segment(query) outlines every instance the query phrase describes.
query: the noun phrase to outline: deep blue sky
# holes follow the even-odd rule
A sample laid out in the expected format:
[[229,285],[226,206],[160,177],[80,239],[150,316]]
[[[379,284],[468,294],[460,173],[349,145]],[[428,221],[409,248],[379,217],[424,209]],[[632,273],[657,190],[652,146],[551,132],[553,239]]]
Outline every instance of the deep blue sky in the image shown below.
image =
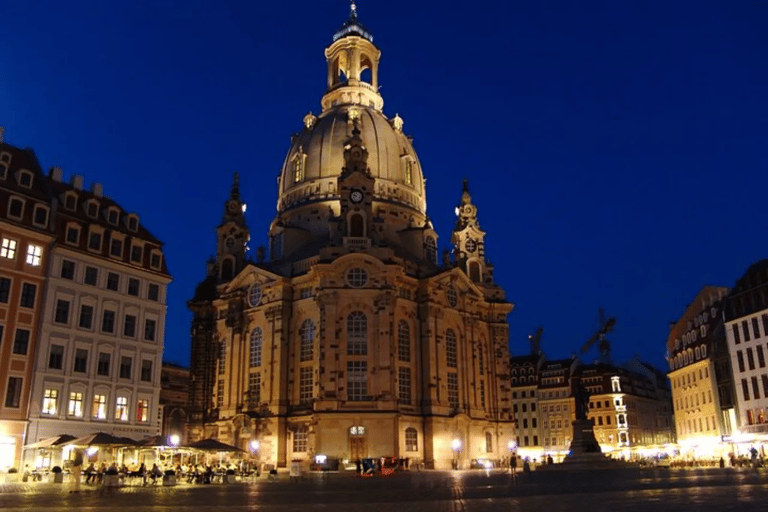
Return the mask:
[[[448,244],[463,178],[468,176],[497,280],[517,307],[509,317],[512,353],[526,353],[528,333],[544,325],[543,347],[550,357],[569,357],[596,328],[599,306],[618,319],[612,339],[615,359],[624,360],[636,354],[662,366],[668,322],[678,317],[703,284],[731,286],[751,262],[768,256],[766,217],[768,116],[768,1],[461,1],[358,1],[360,20],[371,30],[382,53],[380,80],[387,115],[401,114],[427,176],[428,210],[444,245]],[[165,359],[186,364],[189,357],[189,315],[184,304],[205,272],[233,172],[239,170],[253,247],[266,243],[266,231],[276,209],[276,180],[291,138],[308,111],[318,112],[327,76],[323,51],[349,12],[345,0],[274,2],[163,0],[52,2],[3,2],[0,38],[0,119],[8,143],[35,149],[44,168],[55,165],[104,184],[105,193],[139,214],[143,223],[163,242],[174,281],[169,290]]]

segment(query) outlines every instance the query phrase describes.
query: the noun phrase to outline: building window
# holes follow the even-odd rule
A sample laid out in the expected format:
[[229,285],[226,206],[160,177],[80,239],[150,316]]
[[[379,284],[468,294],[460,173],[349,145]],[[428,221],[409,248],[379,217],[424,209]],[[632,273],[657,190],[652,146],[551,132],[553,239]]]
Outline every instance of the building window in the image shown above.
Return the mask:
[[78,417],[82,417],[83,411],[83,392],[70,392],[69,396],[68,411],[68,416]]
[[110,243],[110,255],[116,257],[122,257],[122,240],[113,238]]
[[437,251],[436,242],[434,238],[430,236],[427,236],[425,242],[425,254],[427,261],[432,263],[436,263],[437,259]]
[[311,402],[313,397],[313,367],[302,367],[300,370],[300,395],[299,399],[301,404],[307,404]]
[[132,245],[131,250],[131,260],[132,262],[141,263],[142,259],[143,248],[140,246],[136,245]]
[[457,368],[457,348],[456,335],[452,329],[448,329],[445,336],[446,342],[446,363],[448,367],[453,368]]
[[75,355],[73,369],[74,372],[85,373],[87,372],[87,367],[88,351],[85,349],[75,349]]
[[119,274],[113,272],[109,272],[107,279],[107,286],[106,284],[107,289],[114,291],[119,291],[119,284],[120,278]]
[[21,220],[23,212],[23,208],[24,202],[17,198],[11,198],[9,202],[8,211],[8,216],[17,220]]
[[135,338],[136,324],[137,319],[135,315],[130,315],[126,314],[124,320],[124,326],[123,333],[124,337]]
[[33,266],[41,266],[42,251],[42,247],[34,244],[29,244],[27,252],[26,261],[27,264]]
[[744,361],[743,354],[741,350],[740,350],[738,351],[737,352],[737,359],[738,363],[739,371],[743,373],[745,370],[745,366]]
[[[482,345],[478,347],[478,370],[481,375],[484,374],[484,355]],[[533,377],[530,378],[533,379]]]
[[27,283],[23,283],[22,287],[22,291],[20,299],[20,307],[30,308],[34,308],[36,293],[37,286],[33,284]]
[[398,324],[398,359],[402,362],[410,362],[411,358],[411,353],[410,331],[409,324],[404,320],[400,320]]
[[161,265],[161,256],[159,253],[153,252],[151,255],[150,260],[150,266],[156,269],[160,269]]
[[298,183],[304,179],[304,156],[300,153],[295,156],[293,164],[294,183]]
[[398,396],[400,404],[406,404],[410,405],[412,400],[411,387],[411,372],[409,367],[400,367],[398,370]]
[[115,312],[110,310],[104,310],[103,313],[102,324],[101,331],[107,333],[114,333],[115,316]]
[[261,397],[260,392],[261,384],[260,373],[256,372],[249,375],[249,385],[248,389],[249,395],[249,401],[252,407],[257,407],[261,402]]
[[358,288],[364,287],[368,281],[368,274],[366,270],[359,267],[355,267],[348,270],[346,274],[346,278],[347,282],[351,287]]
[[11,280],[7,278],[0,277],[0,303],[8,303],[9,299],[10,292]]
[[100,420],[106,420],[106,403],[107,397],[104,395],[96,394],[93,399],[92,410],[92,418]]
[[42,206],[36,205],[34,211],[33,221],[36,225],[44,227],[47,225],[48,215],[48,209]]
[[759,390],[757,377],[756,376],[752,376],[751,378],[753,394],[754,399],[756,400],[760,399],[760,395]]
[[223,407],[224,399],[224,381],[223,379],[219,379],[217,385],[217,398],[216,405],[217,403],[217,408],[221,409]]
[[70,302],[68,301],[59,299],[56,303],[56,306],[54,318],[54,322],[60,324],[68,325],[69,316]]
[[256,327],[251,333],[250,342],[250,367],[257,367],[261,366],[262,358],[262,346],[263,332],[260,327]]
[[62,260],[62,262],[60,274],[61,278],[69,280],[73,280],[75,271],[75,262],[68,260]]
[[70,226],[66,228],[66,235],[65,239],[67,243],[76,245],[79,241],[80,228],[76,227]]
[[99,353],[98,361],[97,366],[97,374],[101,376],[109,376],[110,372],[110,353]]
[[418,451],[418,436],[417,432],[415,428],[410,427],[405,429],[405,450],[413,452],[414,451]]
[[485,392],[484,382],[483,381],[479,381],[480,403],[481,407],[484,411],[486,407]]
[[755,339],[756,339],[760,337],[760,332],[758,320],[755,316],[752,320],[753,334]]
[[121,359],[119,377],[122,379],[131,379],[132,375],[131,376],[132,370],[132,358],[129,356],[122,356]]
[[129,230],[134,231],[134,232],[138,230],[138,218],[134,216],[130,216],[128,220],[128,226]]
[[101,233],[91,232],[89,236],[88,248],[92,250],[98,251],[101,249],[102,235]]
[[142,360],[141,373],[141,381],[150,382],[152,381],[152,360]]
[[413,184],[413,161],[410,159],[406,159],[405,164],[406,162],[405,177],[405,182],[408,186]]
[[121,421],[128,421],[128,406],[126,397],[117,397],[116,402],[115,419]]
[[458,297],[457,292],[454,286],[450,285],[446,292],[446,298],[448,302],[451,307],[456,307],[458,302]]
[[449,405],[453,408],[459,408],[458,382],[458,377],[457,373],[453,372],[449,372],[447,375],[447,383],[448,399]]
[[23,379],[19,377],[9,377],[5,403],[5,407],[14,408],[20,408],[20,400],[22,389]]
[[746,350],[749,369],[754,371],[755,367],[755,364],[753,352],[751,348],[747,348]]
[[16,329],[16,330],[13,348],[13,353],[20,355],[26,355],[28,350],[29,343],[30,331],[25,329]]
[[147,422],[149,415],[149,404],[148,400],[144,399],[139,399],[137,403],[137,421],[142,422]]
[[64,346],[55,344],[52,344],[50,349],[49,356],[48,369],[55,369],[59,370],[63,369],[63,364]]
[[314,323],[308,319],[302,323],[300,330],[300,338],[301,342],[300,347],[300,362],[311,361],[313,357],[314,339]]
[[56,415],[58,406],[58,399],[59,391],[56,389],[45,389],[41,413],[45,415]]
[[756,348],[758,363],[760,368],[765,368],[765,359],[762,345],[758,345],[754,348]]
[[119,214],[117,210],[113,209],[109,209],[107,217],[110,224],[117,225],[117,224],[119,220]]
[[249,288],[248,301],[250,306],[254,307],[258,306],[261,301],[262,297],[262,288],[260,283],[255,283]]
[[750,399],[749,395],[749,391],[748,384],[746,379],[741,379],[741,381],[743,396],[744,400],[747,401]]
[[33,179],[32,174],[25,171],[21,171],[18,176],[18,181],[19,185],[25,188],[31,188]]
[[145,319],[144,339],[147,341],[155,341],[156,327],[156,321],[153,319]]
[[14,240],[6,238],[2,238],[2,245],[0,245],[0,257],[8,259],[14,259],[15,257],[17,242]]
[[738,324],[734,322],[732,331],[734,336],[734,341],[736,345],[740,344],[740,337],[739,333]]
[[347,355],[367,355],[367,318],[365,314],[359,311],[354,311],[347,316],[347,336],[348,340]]
[[488,453],[492,453],[493,451],[493,442],[492,435],[490,432],[486,432],[485,435],[485,452]]
[[95,267],[87,266],[85,270],[84,283],[88,285],[97,286],[98,280],[98,269]]
[[294,433],[293,438],[293,452],[307,452],[308,430],[303,426],[297,429]]
[[98,204],[95,202],[89,202],[87,208],[87,215],[95,219],[98,215]]
[[357,401],[368,400],[367,391],[367,362],[363,361],[347,361],[347,376],[348,400],[353,401]]
[[79,327],[81,328],[90,330],[92,327],[93,316],[94,310],[93,306],[84,304],[81,306],[79,322]]
[[148,299],[154,301],[159,301],[159,288],[158,284],[150,283],[148,287]]

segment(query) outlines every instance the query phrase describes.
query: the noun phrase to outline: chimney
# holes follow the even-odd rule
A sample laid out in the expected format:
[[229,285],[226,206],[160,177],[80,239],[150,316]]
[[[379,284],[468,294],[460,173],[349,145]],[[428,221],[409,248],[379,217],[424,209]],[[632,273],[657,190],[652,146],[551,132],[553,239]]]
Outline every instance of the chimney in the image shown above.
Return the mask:
[[71,179],[71,183],[76,190],[82,190],[83,186],[83,176],[81,175],[73,175]]
[[53,181],[57,182],[61,182],[63,175],[62,167],[52,166],[49,171],[49,176]]
[[100,183],[94,183],[92,187],[92,191],[95,197],[101,198],[103,194],[103,185]]

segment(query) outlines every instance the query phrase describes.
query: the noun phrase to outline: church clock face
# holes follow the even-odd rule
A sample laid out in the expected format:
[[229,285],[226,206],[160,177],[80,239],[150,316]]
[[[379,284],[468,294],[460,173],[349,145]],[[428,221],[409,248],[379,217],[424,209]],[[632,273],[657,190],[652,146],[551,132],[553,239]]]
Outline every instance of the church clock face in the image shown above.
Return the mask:
[[465,246],[465,248],[468,253],[474,253],[477,249],[477,243],[474,239],[470,238],[466,241]]
[[354,203],[360,203],[363,199],[363,195],[362,191],[356,189],[351,192],[350,196],[350,200]]

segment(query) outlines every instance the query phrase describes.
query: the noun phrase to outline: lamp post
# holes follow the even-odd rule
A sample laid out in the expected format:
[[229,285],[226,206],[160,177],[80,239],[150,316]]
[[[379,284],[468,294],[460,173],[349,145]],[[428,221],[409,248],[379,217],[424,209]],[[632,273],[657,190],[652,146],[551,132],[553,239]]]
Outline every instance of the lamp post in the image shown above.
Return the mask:
[[517,444],[513,439],[508,442],[508,448],[510,452],[510,458],[509,465],[511,473],[515,476],[516,470],[517,460],[515,450],[516,452]]
[[251,453],[251,458],[254,462],[256,467],[256,471],[257,477],[260,473],[260,468],[258,468],[258,458],[260,443],[257,439],[252,439],[248,445]]
[[461,449],[462,445],[461,440],[457,438],[454,438],[451,444],[454,455],[453,464],[453,469],[458,469],[458,463],[459,453]]

